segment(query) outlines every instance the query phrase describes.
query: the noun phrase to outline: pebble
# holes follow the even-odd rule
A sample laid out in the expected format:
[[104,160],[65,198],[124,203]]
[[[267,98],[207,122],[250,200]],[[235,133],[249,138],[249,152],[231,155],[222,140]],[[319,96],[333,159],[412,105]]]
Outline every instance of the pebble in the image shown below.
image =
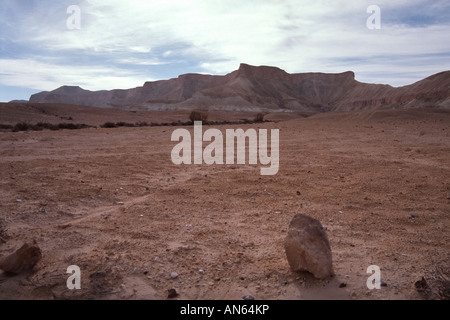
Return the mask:
[[154,260],[156,262],[160,262],[160,258],[159,257],[155,257]]
[[410,216],[410,218],[416,218],[420,216],[416,213],[411,213]]
[[117,202],[116,201],[116,205],[124,205],[124,202],[119,202],[121,201]]
[[201,274],[204,274],[204,270],[202,269],[201,269],[197,271]]
[[179,274],[178,276],[178,273],[174,272],[171,273],[171,278],[174,279],[178,278]]
[[340,284],[339,287],[340,288],[344,288],[348,285],[344,282]]
[[296,195],[301,195],[301,192],[299,191],[295,192],[298,194]]
[[25,243],[18,249],[9,255],[4,257],[0,258],[0,269],[6,272],[15,274],[19,274],[30,269],[40,260],[42,256],[40,248],[34,243],[30,244],[29,243]]
[[168,297],[169,299],[174,298],[177,296],[178,296],[178,295],[177,291],[173,288],[172,288],[168,290]]
[[22,202],[22,200],[20,199],[16,199],[16,202]]
[[255,300],[255,298],[254,297],[250,295],[245,295],[247,296],[243,296],[243,300]]

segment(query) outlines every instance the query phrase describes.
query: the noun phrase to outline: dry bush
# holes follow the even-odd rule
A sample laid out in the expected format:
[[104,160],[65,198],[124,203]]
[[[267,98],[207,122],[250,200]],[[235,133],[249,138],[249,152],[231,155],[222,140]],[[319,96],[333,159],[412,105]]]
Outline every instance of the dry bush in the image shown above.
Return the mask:
[[189,118],[192,122],[197,121],[201,121],[206,122],[208,117],[208,113],[204,112],[196,111],[195,110],[190,113]]
[[264,114],[260,113],[258,113],[255,118],[255,122],[264,122]]

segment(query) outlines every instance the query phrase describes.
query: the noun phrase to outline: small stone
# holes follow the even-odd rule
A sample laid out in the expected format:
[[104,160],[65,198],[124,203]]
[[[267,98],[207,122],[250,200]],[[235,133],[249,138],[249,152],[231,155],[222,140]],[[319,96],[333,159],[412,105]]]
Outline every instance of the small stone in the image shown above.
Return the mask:
[[19,203],[23,201],[20,199],[16,199],[17,200],[15,201]]
[[339,214],[343,214],[343,211],[338,211]]
[[31,245],[26,242],[23,246],[11,254],[7,256],[0,259],[0,269],[6,272],[10,273],[19,274],[30,269],[40,260],[42,256],[40,248],[36,245]]
[[204,274],[204,270],[201,269],[197,271],[201,274]]
[[179,274],[178,276],[178,273],[174,272],[171,273],[171,278],[174,279],[178,278]]
[[212,282],[208,282],[209,287],[210,286],[213,286],[215,284]]
[[156,262],[160,262],[160,258],[159,257],[155,257],[154,260]]
[[247,296],[243,296],[243,300],[255,300],[255,298],[254,297],[250,295],[245,295]]
[[411,213],[410,216],[410,218],[417,218],[420,216],[416,213]]
[[124,205],[124,202],[118,201],[120,202],[116,202],[116,205]]
[[178,295],[177,291],[173,288],[172,288],[168,290],[168,298],[171,299],[177,297]]
[[428,289],[428,285],[424,277],[422,277],[422,279],[418,281],[415,282],[415,287],[418,292],[424,292]]
[[382,281],[380,282],[380,286],[385,287],[387,286],[387,283]]
[[339,287],[340,288],[344,288],[348,285],[344,282],[340,284]]
[[295,192],[298,193],[296,194],[300,196],[301,194],[301,192],[300,191]]

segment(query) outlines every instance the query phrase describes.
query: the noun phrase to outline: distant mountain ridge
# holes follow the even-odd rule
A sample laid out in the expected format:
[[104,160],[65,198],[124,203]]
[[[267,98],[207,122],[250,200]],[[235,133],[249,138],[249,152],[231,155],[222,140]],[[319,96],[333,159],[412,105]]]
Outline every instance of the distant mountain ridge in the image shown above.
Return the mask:
[[29,102],[40,103],[60,103],[107,108],[163,110],[192,109],[250,111],[292,111],[313,112],[344,111],[385,108],[403,108],[433,106],[450,109],[450,71],[441,72],[410,85],[396,88],[388,85],[363,83],[355,80],[355,74],[350,71],[335,74],[327,73],[302,73],[290,74],[276,67],[241,64],[239,69],[223,76],[196,74],[185,74],[173,79],[149,82],[145,82],[143,86],[130,89],[121,89],[94,91],[85,90],[76,86],[63,86],[50,92],[44,91],[31,96]]

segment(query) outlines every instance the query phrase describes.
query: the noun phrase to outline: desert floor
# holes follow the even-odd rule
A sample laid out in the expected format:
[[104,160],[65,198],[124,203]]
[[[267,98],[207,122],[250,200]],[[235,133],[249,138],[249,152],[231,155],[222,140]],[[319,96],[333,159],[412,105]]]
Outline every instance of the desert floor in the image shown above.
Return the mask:
[[[0,273],[0,299],[167,299],[168,289],[175,288],[179,295],[174,299],[241,299],[249,294],[257,299],[425,299],[416,289],[414,283],[425,276],[436,298],[443,280],[449,277],[450,243],[450,112],[431,110],[365,111],[336,114],[324,114],[260,124],[212,126],[224,132],[229,128],[280,129],[280,169],[276,176],[260,176],[260,165],[173,165],[170,155],[176,142],[171,142],[172,127],[115,128],[28,132],[0,132],[0,256],[10,254],[24,243],[36,241],[42,252],[42,258],[31,272],[14,276]],[[290,220],[297,213],[304,213],[320,220],[326,228],[333,255],[334,277],[319,281],[308,273],[293,273],[286,260],[283,244]],[[67,269],[72,264],[81,268],[81,290],[70,290],[66,287]],[[383,285],[380,289],[369,290],[366,285],[369,265],[380,266]]]

